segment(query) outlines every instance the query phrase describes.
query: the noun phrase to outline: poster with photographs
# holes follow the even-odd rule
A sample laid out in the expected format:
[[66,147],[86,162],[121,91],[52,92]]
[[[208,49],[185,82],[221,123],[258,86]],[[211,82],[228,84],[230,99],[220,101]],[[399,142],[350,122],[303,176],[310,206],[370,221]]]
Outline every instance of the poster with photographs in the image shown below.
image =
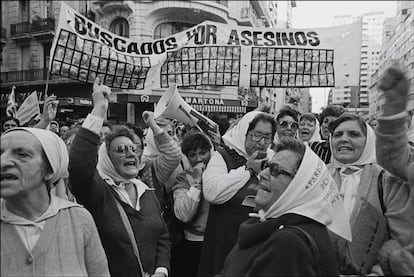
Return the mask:
[[251,52],[251,63],[250,78],[252,87],[331,87],[335,85],[334,72],[334,59],[333,50],[321,49],[274,48],[266,47],[267,48],[252,47]]
[[113,88],[136,89],[144,89],[148,71],[151,66],[149,57],[134,57],[130,55],[120,54],[104,44],[81,38],[74,33],[65,30],[59,30],[57,45],[54,52],[51,65],[51,74],[60,75],[75,80],[86,82],[93,83],[97,76],[106,85]]
[[[181,87],[191,88],[228,86],[239,87],[335,87],[335,76],[343,77],[343,64],[347,63],[347,71],[358,72],[360,52],[358,45],[361,35],[361,27],[359,23],[329,28],[299,29],[276,29],[229,25],[210,21],[206,21],[175,34],[155,39],[144,40],[139,37],[126,38],[113,33],[74,10],[62,2],[55,38],[51,46],[49,70],[53,74],[84,82],[93,83],[96,77],[100,77],[104,84],[112,88],[142,90],[149,92],[153,89],[167,88],[174,83]],[[350,76],[349,80],[358,84],[360,79]]]
[[168,53],[166,61],[161,67],[160,82],[162,88],[168,87],[175,82],[178,87],[194,87],[202,85],[219,86],[239,86],[241,53],[241,48],[237,46],[203,46],[201,47],[184,47],[177,51]]

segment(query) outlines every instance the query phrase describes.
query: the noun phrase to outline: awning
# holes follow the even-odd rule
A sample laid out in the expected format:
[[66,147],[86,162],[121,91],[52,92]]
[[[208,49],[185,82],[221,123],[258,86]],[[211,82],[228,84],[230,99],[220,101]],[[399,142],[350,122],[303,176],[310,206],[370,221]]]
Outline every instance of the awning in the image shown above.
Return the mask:
[[216,105],[196,105],[192,104],[194,105],[189,105],[191,106],[196,110],[200,112],[211,112],[230,113],[246,113],[246,107],[244,106],[236,106]]

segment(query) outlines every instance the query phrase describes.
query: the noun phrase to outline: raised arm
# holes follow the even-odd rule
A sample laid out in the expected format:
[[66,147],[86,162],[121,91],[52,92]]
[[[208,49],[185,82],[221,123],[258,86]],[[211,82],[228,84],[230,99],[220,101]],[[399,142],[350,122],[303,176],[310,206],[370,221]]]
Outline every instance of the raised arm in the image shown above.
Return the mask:
[[110,92],[109,86],[98,85],[99,79],[94,85],[93,99],[94,105],[92,112],[88,115],[81,128],[76,135],[71,145],[69,159],[69,179],[71,191],[80,202],[88,208],[98,200],[103,191],[103,186],[104,182],[98,173],[96,168],[98,156],[99,136],[99,132],[102,126],[108,106],[108,96]]
[[166,133],[159,127],[155,121],[153,112],[145,111],[143,115],[144,122],[152,129],[154,136],[155,143],[160,153],[156,158],[152,161],[156,177],[159,183],[165,183],[180,163],[182,157],[182,153],[180,148],[176,142]]
[[414,152],[413,148],[409,146],[407,133],[408,127],[409,116],[406,111],[406,107],[408,100],[409,82],[397,63],[387,69],[381,80],[379,88],[383,91],[385,100],[384,108],[382,117],[377,118],[379,125],[376,131],[377,136],[376,145],[377,160],[380,165],[395,175],[407,181],[408,179],[408,165],[414,163]]

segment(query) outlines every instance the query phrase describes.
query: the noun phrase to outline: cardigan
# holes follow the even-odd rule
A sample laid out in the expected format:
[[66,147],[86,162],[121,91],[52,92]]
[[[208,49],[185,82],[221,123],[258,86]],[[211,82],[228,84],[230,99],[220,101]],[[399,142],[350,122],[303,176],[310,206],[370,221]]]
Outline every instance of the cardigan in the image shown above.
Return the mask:
[[[116,206],[117,196],[110,187],[100,176],[96,168],[99,140],[99,135],[85,128],[81,128],[74,139],[70,149],[69,172],[70,187],[77,200],[89,210],[95,220],[102,243],[108,259],[111,276],[140,276],[139,265],[132,248],[129,237]],[[135,210],[129,205],[121,201],[121,204],[127,215],[131,225],[139,251],[144,271],[152,275],[157,267],[169,267],[170,252],[168,231],[162,218],[159,204],[154,191],[146,190],[140,199],[140,211]]]
[[184,223],[184,235],[189,240],[195,240],[192,238],[198,238],[201,242],[204,237],[204,233],[207,221],[209,210],[209,203],[204,198],[200,190],[191,186],[186,176],[192,172],[188,169],[177,176],[176,181],[173,187],[174,203],[174,213],[180,221]]
[[[341,274],[365,274],[375,273],[378,261],[378,255],[383,245],[391,239],[397,240],[403,247],[414,245],[414,219],[413,215],[414,211],[414,196],[413,189],[400,179],[385,171],[381,174],[382,168],[375,164],[364,165],[361,177],[361,181],[358,188],[356,201],[350,217],[350,222],[352,234],[352,242],[347,241],[331,233],[331,236],[337,258],[339,269]],[[340,184],[338,169],[333,173],[333,177],[337,184],[340,190]],[[382,185],[382,194],[379,190],[379,179]]]
[[105,276],[109,276],[108,263],[94,222],[88,211],[81,207],[77,206],[73,206],[68,208],[62,209],[54,216],[46,219],[45,225],[39,239],[35,245],[32,251],[27,250],[13,225],[1,220],[1,276]]
[[376,142],[377,160],[379,164],[396,176],[404,180],[409,182],[410,186],[414,188],[414,147],[409,144],[407,124],[407,112],[398,117],[393,119],[387,119],[384,117],[378,117],[378,127],[376,130]]
[[[315,276],[319,273],[323,276],[338,276],[339,274],[333,249],[329,239],[327,228],[323,225],[309,218],[295,214],[286,214],[276,218],[267,220],[263,222],[256,218],[249,219],[241,225],[237,243],[226,259],[223,269],[220,276],[223,277],[243,277],[278,276]],[[300,235],[287,226],[295,226],[300,228],[308,234],[313,240],[316,247],[312,247],[310,242],[306,239],[304,235]],[[319,251],[319,260],[317,257]]]

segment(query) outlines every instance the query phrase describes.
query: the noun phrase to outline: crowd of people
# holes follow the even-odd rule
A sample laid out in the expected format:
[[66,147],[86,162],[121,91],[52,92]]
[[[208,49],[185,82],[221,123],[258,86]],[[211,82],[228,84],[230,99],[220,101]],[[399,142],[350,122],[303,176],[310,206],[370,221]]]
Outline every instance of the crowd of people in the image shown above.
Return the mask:
[[411,125],[411,114],[407,109],[409,84],[402,69],[395,63],[382,76],[379,87],[384,93],[385,102],[383,115],[374,122],[348,112],[341,106],[330,105],[320,114],[302,113],[286,106],[275,116],[260,108],[230,121],[211,117],[218,123],[221,137],[219,145],[205,133],[167,118],[155,118],[150,110],[143,113],[144,126],[127,123],[110,124],[106,120],[111,90],[97,79],[93,87],[93,108],[85,119],[60,126],[56,119],[56,95],[46,99],[40,121],[31,127],[21,127],[17,118],[7,117],[2,119],[1,152],[1,276],[79,276],[230,277],[249,276],[414,275],[414,147],[408,136]]

